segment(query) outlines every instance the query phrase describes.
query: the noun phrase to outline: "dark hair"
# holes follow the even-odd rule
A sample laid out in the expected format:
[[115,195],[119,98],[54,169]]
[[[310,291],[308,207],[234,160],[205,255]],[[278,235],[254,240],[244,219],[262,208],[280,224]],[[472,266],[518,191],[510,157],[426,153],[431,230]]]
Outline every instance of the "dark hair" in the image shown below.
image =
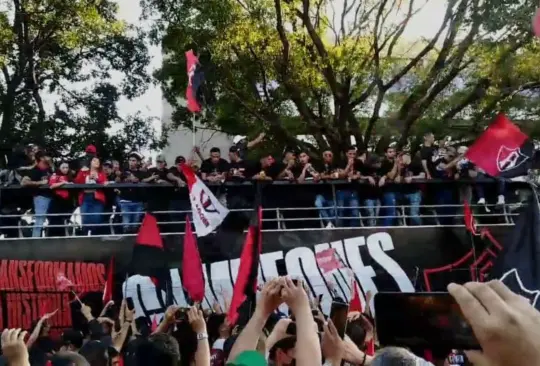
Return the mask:
[[157,333],[149,336],[147,340],[141,340],[137,347],[135,352],[136,354],[137,365],[149,365],[153,364],[163,366],[178,366],[180,359],[180,354],[179,345],[176,339],[169,334],[161,333]]
[[61,337],[62,341],[62,344],[67,346],[71,345],[77,349],[79,349],[82,347],[84,338],[83,334],[79,331],[74,329],[68,329],[63,332]]
[[35,161],[39,162],[42,158],[49,157],[50,157],[50,154],[42,150],[38,151],[37,151],[35,155]]
[[210,153],[221,153],[220,149],[217,147],[213,147],[212,149],[211,147]]
[[275,356],[278,349],[282,350],[287,351],[295,347],[296,345],[296,336],[291,336],[284,338],[276,342],[270,350],[269,353],[269,360],[275,360]]
[[347,152],[353,150],[357,151],[357,147],[353,145],[349,146],[346,150]]
[[364,345],[366,336],[366,332],[362,325],[362,321],[358,319],[348,323],[346,329],[346,334],[356,346],[360,349],[364,349]]
[[396,150],[398,149],[394,146],[387,146],[385,150],[385,152],[386,152],[391,149]]
[[93,340],[88,342],[83,345],[79,352],[88,362],[92,366],[108,366],[109,361],[108,352],[108,348],[105,344],[97,340]]
[[230,147],[229,150],[230,153],[238,153],[240,149],[235,145],[234,145]]
[[211,344],[219,338],[219,329],[221,325],[225,322],[225,314],[215,314],[213,313],[208,317],[207,322],[207,328],[209,339],[209,343]]
[[183,156],[177,156],[175,159],[175,164],[185,163],[186,161],[185,157]]

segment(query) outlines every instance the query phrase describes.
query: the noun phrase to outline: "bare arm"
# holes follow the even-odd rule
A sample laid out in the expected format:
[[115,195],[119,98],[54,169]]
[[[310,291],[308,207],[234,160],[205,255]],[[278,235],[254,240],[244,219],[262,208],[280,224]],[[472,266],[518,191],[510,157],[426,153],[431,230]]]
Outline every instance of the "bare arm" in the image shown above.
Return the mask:
[[247,148],[250,149],[261,143],[264,140],[265,134],[266,133],[262,132],[253,140],[248,142],[247,144]]

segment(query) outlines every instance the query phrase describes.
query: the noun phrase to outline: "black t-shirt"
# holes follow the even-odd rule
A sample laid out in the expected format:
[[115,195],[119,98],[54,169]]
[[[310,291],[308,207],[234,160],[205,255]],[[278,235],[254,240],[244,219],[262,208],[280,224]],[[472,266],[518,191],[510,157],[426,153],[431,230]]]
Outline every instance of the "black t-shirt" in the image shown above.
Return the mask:
[[[315,174],[319,172],[320,168],[317,168],[313,163],[311,167],[311,168],[307,169],[304,177],[305,177],[306,180],[313,180],[313,175],[315,172]],[[291,170],[295,179],[298,179],[302,173],[304,169],[304,165],[298,164],[296,164]]]
[[[362,170],[364,166],[365,165],[363,161],[359,159],[356,159],[353,166],[353,171],[356,172],[362,171]],[[346,169],[348,165],[348,161],[346,161],[342,164],[341,164],[340,168],[344,170]]]
[[[167,178],[168,181],[175,185],[174,196],[175,194],[176,199],[188,199],[188,191],[186,187],[179,187],[176,183],[176,181],[170,180]],[[168,173],[172,174],[173,176],[178,177],[183,180],[186,184],[187,186],[187,181],[185,176],[183,172],[178,169],[178,167],[174,166],[170,168],[169,167]]]
[[263,168],[260,162],[254,162],[252,163],[248,163],[248,175],[251,177],[260,174],[263,170],[266,176],[274,180],[278,177],[281,172],[285,169],[285,165],[280,162],[276,162],[269,166]]
[[469,171],[474,170],[475,170],[475,165],[467,159],[462,159],[461,161],[457,163],[456,167],[460,178],[470,178]]
[[[122,178],[122,183],[128,183],[137,184],[142,183],[142,180],[148,177],[148,171],[144,171],[137,169],[128,169],[123,172]],[[142,202],[144,199],[144,192],[142,189],[128,188],[122,188],[119,195],[120,199],[133,202]],[[138,183],[133,183],[126,180],[129,176],[134,176],[138,179]]]
[[454,176],[456,172],[456,167],[454,167],[450,169],[445,169],[444,166],[451,162],[443,158],[439,158],[441,159],[437,159],[434,163],[434,171],[432,175],[433,178],[443,179],[446,180],[450,180],[454,179]]
[[333,176],[338,172],[339,168],[339,167],[337,164],[333,163],[327,164],[329,163],[323,163],[323,164],[320,168],[320,172],[321,174],[330,175],[333,177],[331,178],[337,179],[338,177]]
[[227,173],[229,170],[229,164],[226,160],[222,159],[221,159],[216,163],[218,164],[214,164],[211,159],[207,159],[202,162],[201,169],[200,168],[201,173],[205,173],[208,175],[216,175],[224,173]]
[[[53,174],[52,169],[48,168],[46,169],[42,169],[36,166],[30,170],[22,171],[20,172],[23,177],[27,177],[33,182],[37,182],[46,180],[48,183],[49,177]],[[34,195],[45,196],[51,196],[51,191],[44,189],[35,190]]]
[[248,164],[243,160],[233,162],[229,163],[229,171],[228,180],[235,181],[243,181],[246,179],[250,178],[249,173]]
[[438,153],[439,149],[437,147],[433,146],[423,146],[420,151],[420,154],[421,160],[425,160],[429,171],[431,175],[434,175],[436,171],[435,166],[436,161],[440,158]]
[[394,166],[394,162],[393,160],[389,160],[385,158],[385,159],[382,160],[380,169],[378,170],[379,174],[381,177],[388,174],[392,170]]
[[[169,171],[166,167],[162,170],[159,169],[155,167],[148,170],[148,176],[157,175],[159,180],[167,180],[167,175]],[[149,183],[155,183],[155,181],[151,182]]]
[[359,171],[362,177],[373,177],[375,181],[376,185],[375,186],[371,185],[369,181],[362,179],[361,181],[363,184],[360,191],[362,197],[368,199],[376,199],[380,197],[381,191],[378,185],[381,175],[381,167],[372,166],[368,164],[364,164]]
[[[417,176],[424,172],[423,167],[420,162],[412,161],[409,165],[402,168],[399,175],[403,178]],[[399,185],[401,192],[406,194],[409,193],[413,193],[419,191],[421,188],[419,184],[414,182],[407,183],[402,179],[401,185]]]

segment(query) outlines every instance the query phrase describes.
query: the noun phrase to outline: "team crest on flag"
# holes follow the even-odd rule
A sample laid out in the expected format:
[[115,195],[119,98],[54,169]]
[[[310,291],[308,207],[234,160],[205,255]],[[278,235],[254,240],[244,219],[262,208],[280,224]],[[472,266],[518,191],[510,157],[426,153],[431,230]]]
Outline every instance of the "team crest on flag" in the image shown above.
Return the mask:
[[509,148],[504,145],[500,147],[497,158],[497,167],[500,172],[504,172],[509,171],[518,167],[529,159],[529,157],[521,152],[521,150],[519,147],[513,148]]
[[511,289],[516,293],[529,300],[530,304],[535,307],[536,307],[540,294],[540,290],[532,290],[528,289],[524,286],[517,269],[513,268],[504,274],[500,279],[507,287]]

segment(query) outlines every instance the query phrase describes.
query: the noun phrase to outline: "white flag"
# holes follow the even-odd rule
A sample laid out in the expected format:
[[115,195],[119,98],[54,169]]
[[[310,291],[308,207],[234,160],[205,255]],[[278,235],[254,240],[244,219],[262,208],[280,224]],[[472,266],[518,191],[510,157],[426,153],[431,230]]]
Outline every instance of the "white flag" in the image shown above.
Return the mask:
[[188,184],[194,224],[197,236],[201,237],[207,235],[216,229],[223,221],[229,212],[229,210],[221,204],[208,187],[196,176],[191,168],[187,164],[182,164],[182,171],[186,178]]

